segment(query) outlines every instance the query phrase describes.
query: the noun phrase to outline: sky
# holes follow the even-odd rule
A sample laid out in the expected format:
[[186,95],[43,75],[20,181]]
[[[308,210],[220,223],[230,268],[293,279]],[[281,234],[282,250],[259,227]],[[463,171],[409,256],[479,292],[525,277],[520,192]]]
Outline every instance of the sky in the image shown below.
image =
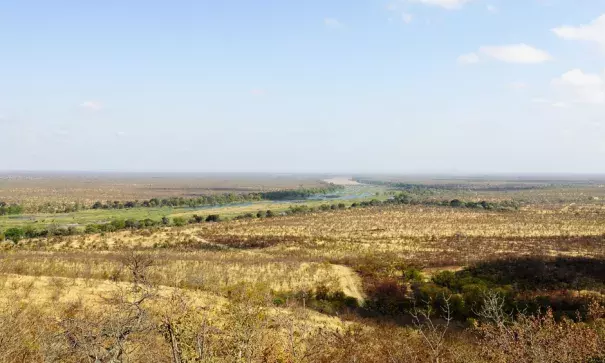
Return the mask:
[[605,0],[252,0],[108,0],[100,1],[58,0],[0,0],[0,170],[169,171],[232,172],[547,173],[605,173]]

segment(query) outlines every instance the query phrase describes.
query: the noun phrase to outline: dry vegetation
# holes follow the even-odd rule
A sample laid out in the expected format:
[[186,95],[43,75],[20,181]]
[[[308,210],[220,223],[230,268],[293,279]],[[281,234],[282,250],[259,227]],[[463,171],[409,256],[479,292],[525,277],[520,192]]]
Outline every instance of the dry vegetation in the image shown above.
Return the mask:
[[[95,234],[56,237],[1,243],[0,262],[0,361],[11,362],[484,362],[602,362],[605,355],[605,205],[594,202],[573,205],[531,204],[513,212],[413,205],[387,205],[275,217]],[[560,300],[548,300],[553,308],[538,311],[510,310],[511,299],[555,297]],[[541,263],[534,290],[520,286],[533,278],[521,279],[514,267],[526,262],[529,270]],[[493,270],[500,280],[489,280],[483,288],[477,276]],[[578,314],[562,314],[571,295]],[[469,280],[477,290],[476,296],[469,293]],[[469,297],[482,301],[470,306]],[[514,287],[505,279],[518,279]],[[504,295],[513,288],[516,294]]]
[[66,204],[78,202],[83,205],[90,206],[96,201],[117,201],[140,200],[155,198],[184,197],[231,192],[242,193],[296,188],[301,186],[312,188],[322,184],[317,178],[300,176],[285,176],[262,174],[203,174],[197,175],[187,174],[183,175],[167,173],[163,174],[128,173],[82,174],[46,174],[26,173],[15,175],[0,175],[0,201],[22,204],[28,211],[33,206],[49,204]]

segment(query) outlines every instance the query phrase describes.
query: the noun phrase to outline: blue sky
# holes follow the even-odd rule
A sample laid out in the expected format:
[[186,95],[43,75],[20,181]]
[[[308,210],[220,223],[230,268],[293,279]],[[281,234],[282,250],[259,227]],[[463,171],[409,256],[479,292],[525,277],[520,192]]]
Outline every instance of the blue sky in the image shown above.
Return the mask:
[[0,166],[1,170],[230,171],[311,172],[442,172],[465,173],[515,172],[524,173],[559,172],[604,173],[605,147],[605,0],[308,0],[156,1],[152,0],[60,1],[0,1]]

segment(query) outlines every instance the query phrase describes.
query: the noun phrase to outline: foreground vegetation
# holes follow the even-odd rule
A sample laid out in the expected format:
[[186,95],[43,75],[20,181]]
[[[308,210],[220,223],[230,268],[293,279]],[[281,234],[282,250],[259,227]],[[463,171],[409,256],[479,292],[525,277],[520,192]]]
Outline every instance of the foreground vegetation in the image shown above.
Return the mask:
[[[74,234],[52,233],[6,238],[0,245],[0,362],[141,362],[599,362],[605,360],[605,205],[592,201],[554,207],[556,203],[519,203],[507,193],[492,199],[485,195],[471,199],[466,193],[429,195],[396,189],[377,199],[319,201],[302,204],[279,204],[279,208],[251,206],[219,209],[201,215],[198,211],[175,213],[163,222],[159,213],[153,223],[117,218],[115,222],[75,227]],[[547,189],[530,189],[539,193],[552,193]]]

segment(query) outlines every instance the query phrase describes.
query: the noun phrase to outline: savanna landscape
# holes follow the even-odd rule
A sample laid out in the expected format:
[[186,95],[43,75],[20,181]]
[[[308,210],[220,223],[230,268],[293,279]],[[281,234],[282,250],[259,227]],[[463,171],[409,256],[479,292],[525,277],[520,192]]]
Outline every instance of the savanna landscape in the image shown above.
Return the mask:
[[605,363],[605,0],[196,0],[0,1],[0,363]]
[[[493,362],[601,362],[605,357],[605,179],[532,180],[528,178],[434,179],[378,176],[342,177],[321,176],[283,177],[179,176],[151,179],[147,176],[96,176],[84,186],[80,178],[41,175],[36,180],[5,179],[14,195],[2,186],[4,215],[0,217],[0,300],[0,360],[8,362]],[[109,185],[122,186],[125,191],[113,195]],[[56,190],[79,190],[70,194]]]

